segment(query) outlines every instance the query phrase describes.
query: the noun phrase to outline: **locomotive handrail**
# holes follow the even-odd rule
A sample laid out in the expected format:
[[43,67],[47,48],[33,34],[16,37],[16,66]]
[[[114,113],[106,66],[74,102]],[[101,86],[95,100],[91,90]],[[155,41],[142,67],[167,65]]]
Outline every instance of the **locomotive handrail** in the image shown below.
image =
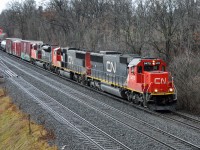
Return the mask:
[[175,94],[175,100],[177,100],[177,90],[175,85],[174,84]]
[[174,88],[175,96],[175,100],[177,100],[177,90],[173,80],[173,76],[172,79],[172,85]]
[[82,72],[84,68],[85,67],[83,67],[79,65],[72,64],[67,62],[65,62],[65,66],[66,64],[68,69],[72,69],[77,72],[79,73],[83,73]]
[[169,74],[168,80],[171,81],[173,81],[173,78],[171,72],[168,72]]
[[147,91],[147,93],[150,87],[153,82],[152,81],[148,87]]
[[124,85],[124,83],[126,80],[127,79],[123,76],[117,75],[111,73],[103,72],[105,71],[100,71],[95,69],[91,69],[91,74],[94,73],[94,77],[99,78],[108,82],[111,82],[112,84],[119,85]]
[[[176,101],[177,99],[177,89],[174,83],[174,82],[172,75],[171,77],[172,81],[171,79],[172,85],[173,88],[174,86],[175,99]],[[171,75],[171,72],[170,74]]]
[[[94,73],[94,77],[99,78],[116,85],[122,85],[123,87],[125,80],[126,82],[126,78],[124,76],[116,75],[111,73],[103,72],[105,71],[100,71],[95,69],[91,69],[91,74]],[[82,72],[82,69],[86,69],[84,67],[77,65],[69,63],[64,63],[67,64],[68,68],[71,69],[72,69],[77,72],[80,73]]]

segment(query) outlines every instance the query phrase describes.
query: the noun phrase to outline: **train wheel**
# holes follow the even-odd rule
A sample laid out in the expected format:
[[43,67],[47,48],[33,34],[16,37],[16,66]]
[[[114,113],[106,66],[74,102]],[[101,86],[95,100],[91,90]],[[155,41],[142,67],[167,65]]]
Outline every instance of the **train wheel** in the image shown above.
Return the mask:
[[130,103],[132,100],[132,94],[130,94],[127,96],[127,99]]
[[135,98],[133,101],[134,103],[139,105],[140,103],[138,93],[137,95],[136,93]]

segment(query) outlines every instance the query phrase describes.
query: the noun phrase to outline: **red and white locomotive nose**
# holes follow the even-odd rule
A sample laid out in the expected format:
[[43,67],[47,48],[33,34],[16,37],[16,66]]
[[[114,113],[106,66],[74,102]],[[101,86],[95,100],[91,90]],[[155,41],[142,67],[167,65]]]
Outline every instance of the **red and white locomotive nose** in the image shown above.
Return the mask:
[[128,89],[126,93],[127,97],[129,101],[133,101],[135,103],[141,103],[145,106],[146,106],[155,110],[172,110],[175,108],[177,99],[176,96],[176,90],[169,72],[167,71],[166,70],[166,64],[163,60],[159,59],[149,58],[134,58],[129,64],[128,66],[129,72],[127,79],[127,87]]
[[155,95],[171,93],[173,93],[172,81],[169,81],[169,74],[168,72],[160,71],[153,71],[149,72],[144,72],[144,82],[147,86],[146,92],[151,93]]

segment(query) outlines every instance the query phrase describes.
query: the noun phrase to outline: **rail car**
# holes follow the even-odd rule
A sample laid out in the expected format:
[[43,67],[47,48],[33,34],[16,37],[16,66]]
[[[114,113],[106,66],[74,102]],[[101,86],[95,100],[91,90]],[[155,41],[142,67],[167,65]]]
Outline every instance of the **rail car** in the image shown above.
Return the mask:
[[[91,87],[111,94],[122,98],[126,100],[149,108],[155,110],[174,110],[176,106],[177,100],[177,92],[174,84],[173,79],[168,71],[166,71],[166,64],[163,60],[155,58],[145,58],[135,54],[122,54],[118,52],[112,51],[101,51],[97,53],[82,50],[74,48],[64,48],[42,44],[44,43],[40,41],[29,41],[21,40],[21,50],[17,45],[20,41],[19,39],[15,39],[11,41],[11,45],[14,45],[12,50],[6,50],[6,52],[31,62],[39,66],[52,71],[58,74],[66,77]],[[10,42],[6,43],[6,47],[10,48]],[[24,43],[28,43],[28,46],[24,46]],[[25,54],[21,54],[24,52],[26,52]],[[21,53],[20,57],[19,53]]]

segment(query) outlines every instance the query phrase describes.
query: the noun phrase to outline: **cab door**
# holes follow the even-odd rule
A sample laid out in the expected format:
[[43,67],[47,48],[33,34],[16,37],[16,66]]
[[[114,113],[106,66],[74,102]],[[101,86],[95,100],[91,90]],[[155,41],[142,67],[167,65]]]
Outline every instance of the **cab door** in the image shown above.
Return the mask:
[[56,53],[57,61],[61,61],[61,49],[58,49]]
[[137,66],[137,78],[136,79],[137,83],[143,83],[143,70],[142,66]]

